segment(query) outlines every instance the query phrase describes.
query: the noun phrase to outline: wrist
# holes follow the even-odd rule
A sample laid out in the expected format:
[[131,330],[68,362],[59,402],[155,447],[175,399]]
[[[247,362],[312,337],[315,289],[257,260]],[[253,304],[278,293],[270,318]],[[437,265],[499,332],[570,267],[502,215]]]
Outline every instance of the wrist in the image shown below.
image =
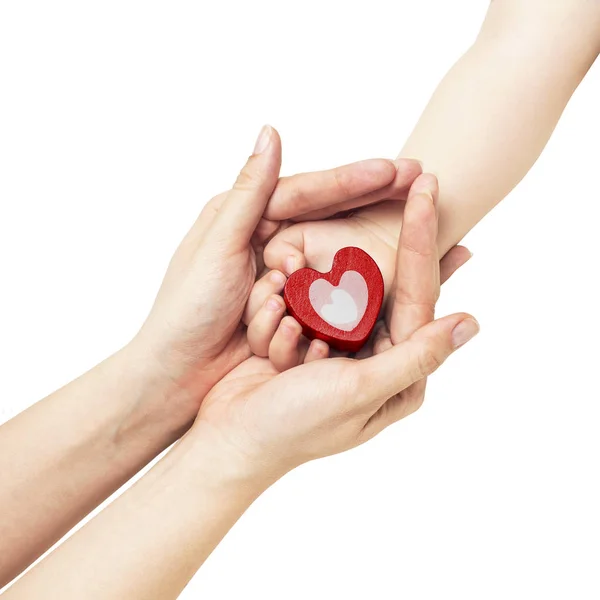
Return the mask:
[[208,485],[229,489],[241,498],[245,498],[250,503],[283,476],[286,470],[261,459],[236,447],[225,439],[217,430],[207,423],[197,421],[193,427],[180,441],[174,449],[179,464],[184,465],[187,472],[192,474],[195,481],[204,488]]
[[116,440],[129,439],[132,435],[141,436],[146,439],[162,438],[165,447],[180,437],[191,426],[198,410],[198,402],[185,390],[179,387],[155,362],[141,344],[134,340],[110,357],[106,362],[112,365],[113,375],[121,389],[119,395],[124,399],[119,427],[115,434]]
[[202,357],[203,351],[200,344],[191,341],[179,342],[144,326],[130,342],[124,350],[129,360],[144,366],[142,376],[147,382],[147,388],[167,399],[172,412],[183,418],[189,427],[195,418],[203,399],[217,382],[232,368],[249,356],[245,350],[230,355],[223,353],[214,357]]

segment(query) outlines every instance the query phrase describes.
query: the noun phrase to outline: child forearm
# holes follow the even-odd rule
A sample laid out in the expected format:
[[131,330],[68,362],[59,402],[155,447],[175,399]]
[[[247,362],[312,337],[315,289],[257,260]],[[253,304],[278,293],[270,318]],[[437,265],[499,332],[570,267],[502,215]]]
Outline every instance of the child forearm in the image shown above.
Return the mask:
[[517,185],[538,158],[571,96],[598,54],[600,42],[600,3],[564,0],[548,4],[533,0],[522,6],[510,0],[496,0],[492,4],[478,40],[455,65],[440,84],[399,156],[419,158],[423,163],[424,169],[437,175],[441,184],[439,249],[442,255],[459,240]]

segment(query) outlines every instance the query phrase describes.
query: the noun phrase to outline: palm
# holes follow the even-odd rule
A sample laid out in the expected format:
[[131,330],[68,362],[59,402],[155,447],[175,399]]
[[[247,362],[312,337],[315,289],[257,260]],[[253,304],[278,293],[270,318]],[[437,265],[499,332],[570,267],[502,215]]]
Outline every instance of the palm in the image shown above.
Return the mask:
[[[298,449],[305,446],[316,429],[339,415],[341,402],[347,395],[346,385],[354,360],[337,358],[300,365],[283,373],[278,372],[269,360],[253,356],[242,363],[217,383],[205,398],[199,412],[196,426],[209,426],[213,431],[217,431],[227,444],[236,448],[253,449],[258,454],[267,454],[275,448],[287,447],[289,451],[289,461],[298,456]],[[350,436],[348,431],[341,429],[332,436],[326,451],[332,453],[340,451],[340,440],[348,437],[351,441],[345,447],[350,447],[363,440]],[[318,453],[303,456],[302,461],[310,460],[323,452],[321,447]],[[291,468],[298,465],[288,463],[285,468]],[[285,462],[287,457],[279,457]]]
[[162,347],[157,350],[157,354],[168,370],[173,369],[169,364],[175,362],[180,366],[173,377],[185,380],[186,387],[199,404],[207,391],[226,374],[251,355],[244,326],[241,321],[247,299],[256,280],[258,263],[262,264],[262,246],[265,237],[277,229],[277,223],[261,220],[250,243],[231,250],[222,244],[206,244],[205,240],[227,196],[223,193],[209,202],[178,248],[170,264],[152,311],[141,334],[162,340]]

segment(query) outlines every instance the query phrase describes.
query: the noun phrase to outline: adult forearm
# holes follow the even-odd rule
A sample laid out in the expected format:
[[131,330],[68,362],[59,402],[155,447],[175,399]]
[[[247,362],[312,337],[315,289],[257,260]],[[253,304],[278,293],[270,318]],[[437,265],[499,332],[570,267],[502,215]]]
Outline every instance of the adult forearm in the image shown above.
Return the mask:
[[597,54],[597,44],[581,44],[579,37],[590,39],[597,27],[586,14],[588,25],[576,27],[578,16],[538,14],[539,21],[533,22],[528,15],[520,15],[506,2],[493,3],[478,40],[454,66],[439,85],[412,134],[399,155],[419,158],[423,163],[424,169],[437,175],[440,182],[440,253],[444,253],[455,244],[484,216],[510,192],[534,164],[548,140],[569,99]]
[[167,403],[164,395],[172,392],[152,371],[150,362],[132,346],[128,346],[73,382],[35,405],[0,427],[0,471],[2,478],[0,489],[0,587],[12,579],[59,539],[86,515],[189,427],[193,419],[192,410],[180,404],[188,401],[173,394]]
[[177,597],[193,575],[241,515],[270,482],[254,475],[251,469],[237,461],[228,461],[227,453],[211,440],[210,433],[199,437],[190,432],[147,474],[135,485],[22,578],[6,594],[6,600],[43,597],[48,589],[63,600],[104,600],[110,598],[137,598],[166,600]]

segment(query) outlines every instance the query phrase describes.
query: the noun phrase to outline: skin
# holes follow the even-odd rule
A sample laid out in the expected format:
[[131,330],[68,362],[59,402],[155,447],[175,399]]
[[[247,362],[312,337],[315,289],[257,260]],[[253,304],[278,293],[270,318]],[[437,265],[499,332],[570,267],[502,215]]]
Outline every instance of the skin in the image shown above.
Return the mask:
[[[438,176],[441,190],[438,250],[442,257],[516,186],[538,158],[571,96],[600,52],[600,2],[593,0],[494,0],[476,42],[454,66],[439,85],[399,156],[419,158],[424,169]],[[344,246],[359,246],[370,254],[380,266],[389,292],[394,273],[395,252],[403,219],[404,195],[393,193],[387,196],[383,192],[371,195],[371,201],[391,200],[360,208],[352,201],[305,211],[293,220],[301,222],[287,228],[274,238],[265,250],[266,266],[292,274],[285,266],[292,256],[296,268],[308,266],[327,272],[334,253]],[[269,218],[288,218],[293,205],[276,193],[271,200],[266,213]],[[325,221],[317,220],[351,209],[351,215]]]
[[[600,52],[600,3],[586,0],[527,0],[498,0],[492,2],[476,42],[454,66],[441,82],[401,152],[399,157],[417,157],[427,171],[436,174],[440,182],[438,252],[446,261],[464,263],[470,256],[467,250],[455,245],[497,204],[516,186],[538,158],[571,96]],[[308,266],[324,272],[330,270],[332,257],[344,246],[358,246],[370,254],[381,269],[388,299],[394,277],[396,250],[404,219],[405,196],[402,191],[379,190],[364,199],[372,204],[360,207],[354,200],[309,209],[300,197],[289,203],[275,192],[265,212],[269,218],[289,218],[292,206],[303,213],[276,235],[265,248],[265,266],[290,274],[296,269]],[[271,340],[258,345],[250,338],[251,346],[256,355],[267,356],[281,371],[293,364],[296,356],[306,351],[307,343],[302,337],[299,324],[280,308],[278,319],[271,318],[268,327],[272,334]]]
[[[4,594],[7,600],[44,597],[50,589],[62,599],[144,598],[150,600],[175,598],[231,527],[256,498],[285,473],[307,461],[347,450],[373,437],[384,428],[416,410],[422,401],[421,382],[479,330],[472,316],[461,313],[433,321],[433,308],[439,294],[440,275],[437,248],[437,180],[432,176],[420,176],[413,185],[407,202],[406,217],[398,252],[394,300],[364,360],[341,358],[321,360],[318,352],[309,353],[293,367],[281,374],[268,359],[253,356],[243,361],[220,380],[205,397],[192,429],[152,470],[99,515],[24,576]],[[218,211],[224,223],[214,221],[193,254],[193,261],[204,265],[209,257],[228,265],[232,256],[243,251],[261,228],[261,214],[277,183],[280,151],[279,137],[272,131],[268,143],[253,156]],[[244,219],[234,237],[228,234],[226,224],[234,216]],[[226,289],[214,301],[229,302]],[[243,316],[239,309],[237,326]],[[250,285],[241,305],[249,296]]]
[[[235,187],[235,203],[231,201],[232,191],[215,197],[207,206],[174,255],[152,311],[138,335],[128,345],[83,376],[38,403],[0,427],[0,587],[9,582],[138,471],[190,428],[209,389],[251,355],[241,317],[250,320],[268,295],[280,292],[285,281],[283,275],[257,286],[247,307],[246,300],[262,265],[262,248],[266,240],[286,224],[262,218],[263,206],[249,213],[248,202],[255,182],[243,171]],[[405,161],[398,170],[390,160],[370,160],[319,173],[304,174],[293,179],[278,179],[281,147],[277,133],[267,127],[267,139],[273,138],[273,160],[263,166],[266,200],[275,192],[284,199],[298,193],[318,207],[323,195],[342,202],[360,198],[381,189],[407,190],[421,170],[417,162]],[[245,235],[249,223],[255,224],[251,238]]]
[[[182,328],[181,338],[171,323],[171,308],[196,317],[194,305],[176,297],[185,286],[195,246],[193,240],[179,251],[166,279],[157,308],[145,330],[131,344],[75,382],[41,402],[0,429],[0,469],[5,479],[0,495],[0,513],[14,518],[0,520],[0,583],[11,579],[147,462],[188,429],[209,386],[231,364],[215,350],[227,349],[232,364],[244,356],[243,342],[217,339],[195,348],[202,325]],[[420,157],[426,170],[436,173],[442,184],[438,249],[441,256],[516,185],[540,154],[568,100],[600,51],[600,4],[594,0],[527,0],[494,0],[477,41],[451,70],[438,88],[401,155]],[[264,251],[267,266],[287,274],[307,263],[322,270],[338,248],[357,244],[369,252],[382,268],[388,293],[393,286],[395,249],[401,228],[407,185],[395,185],[396,171],[388,165],[379,167],[390,175],[354,194],[335,196],[335,189],[343,189],[355,179],[336,171],[332,208],[310,194],[316,183],[301,187],[299,178],[283,180],[275,189],[265,215],[279,233]],[[252,291],[244,320],[247,324],[271,292],[276,295],[278,283],[264,280]],[[351,217],[314,224],[310,221],[385,199],[394,199],[355,212]],[[302,353],[295,343],[282,350],[285,360],[275,368],[288,369]],[[261,354],[267,354],[276,334],[254,337]],[[214,200],[212,212],[218,212],[221,202]],[[291,337],[294,325],[284,318]],[[322,346],[314,351],[319,356],[327,352]],[[292,219],[303,224],[289,226]]]

